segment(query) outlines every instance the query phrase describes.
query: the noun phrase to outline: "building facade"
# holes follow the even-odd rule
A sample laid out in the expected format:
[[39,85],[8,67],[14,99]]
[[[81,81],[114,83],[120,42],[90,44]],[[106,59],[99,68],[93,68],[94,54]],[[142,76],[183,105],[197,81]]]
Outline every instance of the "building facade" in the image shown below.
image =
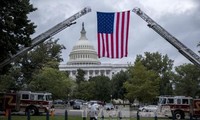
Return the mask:
[[89,41],[86,36],[86,32],[84,26],[84,22],[82,25],[81,36],[80,38],[75,45],[74,45],[72,50],[69,55],[69,59],[67,63],[68,64],[60,64],[59,68],[61,71],[65,71],[69,72],[69,76],[73,79],[77,78],[75,77],[77,73],[77,69],[81,69],[85,71],[85,79],[87,80],[91,77],[102,75],[109,77],[111,80],[113,75],[121,71],[121,70],[125,71],[127,69],[128,65],[129,64],[103,64],[99,61],[96,50],[95,50],[93,46]]

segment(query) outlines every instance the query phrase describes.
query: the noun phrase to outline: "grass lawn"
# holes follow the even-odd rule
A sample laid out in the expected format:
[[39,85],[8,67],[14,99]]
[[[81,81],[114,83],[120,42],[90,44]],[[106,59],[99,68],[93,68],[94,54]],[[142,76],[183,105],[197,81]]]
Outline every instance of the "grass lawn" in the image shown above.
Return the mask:
[[[12,115],[11,120],[27,120],[27,117],[25,116],[13,116]],[[31,116],[30,120],[46,120],[46,116]],[[54,117],[49,117],[49,120],[65,120],[64,116],[52,116]],[[82,120],[84,119],[80,116],[70,116],[69,115],[68,120]],[[155,118],[140,118],[140,120],[155,120]],[[8,118],[3,116],[0,116],[0,120],[8,120]],[[106,118],[103,120],[117,120],[117,118]],[[137,120],[137,118],[130,118],[132,119],[127,118],[125,119],[121,119],[124,120]],[[164,118],[160,119],[158,117],[158,120],[170,120],[168,119],[162,119]],[[87,120],[89,120],[89,117],[87,117]],[[98,119],[100,120],[100,118]]]

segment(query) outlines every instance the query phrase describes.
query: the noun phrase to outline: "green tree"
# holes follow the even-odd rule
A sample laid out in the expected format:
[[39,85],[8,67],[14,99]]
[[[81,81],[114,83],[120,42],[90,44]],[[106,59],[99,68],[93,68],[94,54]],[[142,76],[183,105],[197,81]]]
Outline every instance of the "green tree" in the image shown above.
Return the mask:
[[77,98],[85,100],[90,100],[94,98],[94,94],[93,90],[94,92],[93,82],[86,81],[82,81],[79,86],[76,87],[75,93],[74,97],[75,95],[75,98]]
[[[0,75],[0,91],[4,91],[15,90],[20,90],[20,89],[23,85],[20,81],[21,72],[19,68],[12,68],[8,71],[10,72],[3,75]],[[19,79],[16,79],[17,78]]]
[[143,65],[148,69],[146,70],[152,70],[156,72],[157,74],[158,75],[159,75],[161,79],[160,83],[160,87],[159,92],[160,90],[160,95],[172,95],[173,93],[172,87],[171,84],[172,77],[173,71],[172,73],[173,64],[173,60],[169,59],[170,58],[166,55],[164,55],[164,56],[157,52],[155,53],[145,52],[144,54],[144,58],[142,55],[137,55],[135,63],[136,62],[141,61]]
[[129,78],[128,72],[126,71],[120,71],[120,72],[113,76],[111,81],[112,89],[112,98],[119,99],[117,98],[124,100],[125,96],[126,90],[123,85]]
[[85,77],[85,71],[81,69],[77,69],[76,81],[78,85],[83,81],[85,81],[84,75]]
[[124,87],[125,87],[127,91],[126,98],[131,102],[132,102],[136,99],[140,101],[141,102],[152,102],[155,97],[159,95],[159,87],[160,79],[156,72],[152,70],[148,70],[141,62],[136,62],[135,65],[129,68],[130,79],[128,80],[124,83]]
[[49,40],[43,43],[42,43],[34,48],[29,52],[21,58],[19,60],[17,64],[21,64],[21,70],[23,74],[23,81],[29,83],[32,77],[32,74],[35,72],[37,72],[45,66],[53,67],[54,68],[59,69],[59,62],[61,62],[62,61],[61,54],[62,49],[66,49],[65,48],[64,46],[57,43],[58,41],[58,39],[54,40],[53,39],[49,39]]
[[[49,67],[53,68],[58,69],[59,63],[60,62],[62,61],[61,57],[61,53],[62,49],[66,49],[65,48],[63,45],[57,44],[58,40],[53,40],[51,39],[47,41],[43,43],[42,43],[34,48],[26,54],[20,58],[17,59],[13,65],[13,66],[4,76],[4,78],[7,77],[5,76],[12,78],[13,84],[15,83],[17,88],[20,89],[26,90],[27,86],[31,81],[33,76],[33,74],[37,74],[43,67]],[[7,80],[5,79],[3,79],[2,77],[1,81],[3,82]]]
[[200,69],[196,66],[192,64],[185,64],[181,65],[177,67],[175,67],[175,75],[174,79],[175,87],[175,91],[176,95],[182,95],[195,97],[196,96],[200,96]]
[[98,76],[90,78],[89,81],[91,86],[91,90],[90,94],[94,95],[93,96],[92,100],[93,99],[95,99],[104,101],[108,101],[110,100],[111,90],[111,81],[108,77],[101,75],[102,76]]
[[[31,35],[35,32],[34,30],[36,26],[29,20],[27,15],[31,12],[35,11],[36,9],[30,4],[29,0],[1,0],[0,5],[0,12],[1,16],[0,25],[1,28],[0,33],[0,49],[1,53],[0,58],[0,62],[1,62],[12,55],[16,54],[16,53],[20,48],[24,46],[25,47],[30,46],[31,42],[31,40],[30,35]],[[3,73],[5,69],[7,67],[4,67],[4,69],[1,69],[0,73]]]
[[80,69],[77,69],[76,81],[76,85],[74,93],[73,97],[74,95],[75,98],[84,99],[85,99],[82,93],[83,93],[84,86],[88,84],[83,84],[84,81],[85,83],[85,76],[84,78],[85,74],[85,71],[79,68]]
[[67,73],[62,72],[57,69],[47,67],[43,67],[45,68],[41,69],[39,73],[35,74],[34,73],[33,79],[28,86],[29,89],[33,91],[44,91],[51,92],[53,95],[54,99],[65,99],[67,98],[69,93],[71,92],[71,88],[72,88],[74,84],[72,80],[70,80],[66,74]]

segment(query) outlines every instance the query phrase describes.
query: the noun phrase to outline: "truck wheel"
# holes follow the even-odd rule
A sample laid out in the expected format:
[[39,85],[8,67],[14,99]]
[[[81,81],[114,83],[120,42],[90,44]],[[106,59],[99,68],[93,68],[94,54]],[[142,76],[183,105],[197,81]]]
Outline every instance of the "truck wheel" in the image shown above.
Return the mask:
[[26,110],[26,115],[29,110],[31,117],[33,115],[37,115],[38,113],[38,111],[36,107],[28,107]]
[[174,115],[175,119],[181,120],[179,119],[184,119],[184,114],[180,111],[175,111]]

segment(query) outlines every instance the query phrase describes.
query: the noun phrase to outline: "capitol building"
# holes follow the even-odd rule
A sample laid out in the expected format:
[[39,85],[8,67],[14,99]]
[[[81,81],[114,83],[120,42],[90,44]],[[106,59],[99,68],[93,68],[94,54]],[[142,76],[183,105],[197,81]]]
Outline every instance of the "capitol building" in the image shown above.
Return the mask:
[[80,38],[75,45],[74,45],[72,50],[69,55],[69,59],[67,63],[65,64],[60,64],[59,69],[62,71],[67,71],[72,79],[76,79],[77,69],[81,69],[85,71],[85,79],[87,80],[91,77],[102,75],[109,77],[111,80],[112,78],[112,76],[116,74],[122,70],[124,71],[128,68],[128,64],[105,64],[104,62],[104,64],[99,61],[97,53],[94,47],[87,38],[86,36],[86,32],[84,26],[84,22],[82,25],[81,35]]

